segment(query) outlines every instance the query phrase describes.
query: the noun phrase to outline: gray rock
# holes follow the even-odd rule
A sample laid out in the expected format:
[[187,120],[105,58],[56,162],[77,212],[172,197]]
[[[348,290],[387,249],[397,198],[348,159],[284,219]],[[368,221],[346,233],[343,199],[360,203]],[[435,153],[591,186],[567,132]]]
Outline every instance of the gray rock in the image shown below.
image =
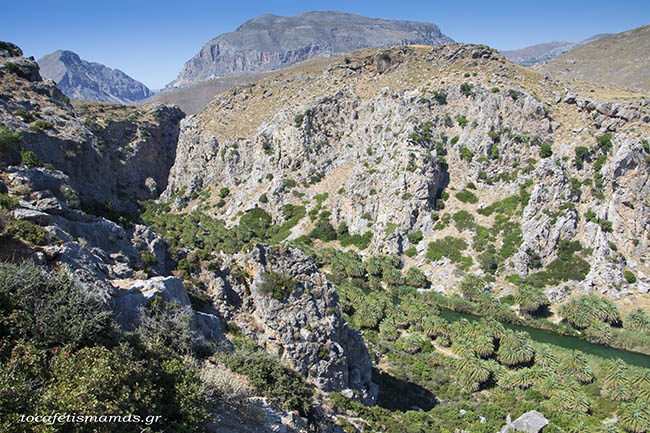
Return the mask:
[[185,86],[195,82],[212,78],[277,69],[318,56],[329,56],[336,53],[342,53],[361,48],[414,44],[439,45],[454,42],[442,33],[435,24],[370,18],[342,12],[324,11],[311,11],[288,17],[282,17],[269,14],[261,15],[244,23],[235,32],[223,34],[211,40],[191,59],[185,64],[177,79],[168,85],[168,88]]
[[42,76],[47,79],[53,79],[66,96],[73,99],[126,104],[153,96],[153,92],[143,84],[133,79],[118,69],[112,69],[100,64],[83,60],[76,54],[70,51],[59,50],[41,58],[38,62]]
[[539,433],[549,422],[540,412],[534,410],[527,412],[513,422],[507,424],[502,428],[501,433],[506,433],[520,431],[528,433]]
[[[367,403],[375,403],[378,389],[371,379],[372,363],[366,347],[360,335],[346,326],[338,307],[338,297],[334,288],[302,251],[292,248],[257,246],[244,255],[238,254],[231,263],[226,262],[219,274],[203,273],[201,277],[209,286],[208,291],[212,293],[215,307],[224,319],[237,325],[268,351],[280,355],[310,382],[325,392],[349,390],[354,397]],[[287,276],[296,282],[295,288],[286,295],[286,299],[279,301],[263,290],[271,272]],[[233,273],[233,269],[249,269],[253,278],[245,283],[239,275]],[[231,274],[224,278],[219,276],[227,272]]]
[[112,297],[113,312],[115,319],[120,326],[125,329],[130,330],[136,327],[139,322],[140,308],[149,304],[155,297],[159,296],[166,301],[174,301],[183,306],[190,306],[190,301],[186,291],[180,279],[175,277],[155,277],[147,280],[139,280],[134,282],[129,289],[124,290],[120,289],[116,290]]

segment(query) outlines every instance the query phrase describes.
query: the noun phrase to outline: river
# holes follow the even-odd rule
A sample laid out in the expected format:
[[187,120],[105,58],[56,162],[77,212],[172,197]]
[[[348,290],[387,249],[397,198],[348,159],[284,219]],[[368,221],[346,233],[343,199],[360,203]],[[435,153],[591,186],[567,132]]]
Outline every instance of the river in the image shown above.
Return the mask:
[[[577,337],[571,336],[567,336],[536,328],[501,322],[505,328],[528,333],[534,341],[554,345],[562,348],[578,350],[584,353],[597,356],[608,359],[621,359],[631,365],[650,368],[650,356],[643,354],[592,343],[586,341]],[[480,320],[480,317],[475,315],[457,312],[442,308],[440,316],[445,319],[452,322],[464,318],[471,321],[475,321]]]

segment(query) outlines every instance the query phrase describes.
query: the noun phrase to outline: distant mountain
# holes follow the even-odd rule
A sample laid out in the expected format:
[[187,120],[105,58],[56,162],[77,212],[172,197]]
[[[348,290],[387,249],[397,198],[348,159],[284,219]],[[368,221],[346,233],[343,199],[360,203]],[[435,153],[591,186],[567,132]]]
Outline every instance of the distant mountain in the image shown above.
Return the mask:
[[318,56],[329,56],[336,53],[342,53],[361,48],[416,44],[441,45],[453,42],[450,38],[443,34],[435,24],[372,18],[347,13],[331,11],[311,11],[288,17],[264,14],[246,22],[233,32],[220,35],[205,44],[199,53],[187,62],[178,76],[168,87],[182,87],[198,81],[247,73],[267,71],[282,68]]
[[610,34],[599,34],[578,42],[556,41],[539,44],[515,50],[506,50],[501,53],[509,60],[524,66],[530,66],[542,62],[547,61],[566,53],[578,47],[582,46],[609,35]]
[[542,64],[536,65],[536,69],[557,77],[607,83],[650,90],[650,24],[635,29],[602,38],[583,46],[576,48],[565,54]]
[[59,50],[38,60],[41,75],[45,78],[54,80],[65,95],[72,99],[114,103],[127,104],[152,96],[153,92],[143,84],[135,80],[120,70],[110,68],[98,63],[83,60],[74,52],[63,50]]

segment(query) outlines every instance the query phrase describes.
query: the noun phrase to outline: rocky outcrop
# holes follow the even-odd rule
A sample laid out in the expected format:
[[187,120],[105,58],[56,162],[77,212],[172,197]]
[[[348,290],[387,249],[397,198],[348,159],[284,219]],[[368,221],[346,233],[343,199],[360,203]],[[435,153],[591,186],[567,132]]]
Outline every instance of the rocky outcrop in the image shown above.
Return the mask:
[[325,11],[305,12],[295,16],[283,17],[267,14],[261,15],[241,25],[235,32],[223,34],[211,40],[191,59],[185,64],[177,79],[167,87],[182,87],[202,80],[239,74],[279,69],[314,57],[346,52],[361,48],[416,44],[439,45],[454,42],[442,33],[435,24],[371,18],[341,12]]
[[508,415],[508,423],[502,428],[501,433],[519,432],[534,433],[540,433],[544,427],[550,423],[539,411],[532,410],[523,414],[513,422],[510,422],[510,415]]
[[155,105],[139,111],[134,109],[103,107],[97,112],[87,112],[83,118],[76,111],[83,112],[83,107],[74,109],[52,80],[42,82],[38,74],[38,65],[31,60],[22,58],[3,58],[0,73],[2,80],[0,95],[0,123],[20,136],[20,140],[5,152],[0,153],[0,164],[17,165],[21,162],[23,152],[33,152],[36,159],[33,163],[39,165],[47,164],[65,173],[69,178],[71,187],[76,191],[81,201],[93,206],[109,207],[117,211],[134,211],[136,206],[135,200],[144,200],[157,197],[166,187],[168,171],[174,161],[180,120],[184,117],[184,113],[174,106]]
[[95,62],[89,62],[80,58],[76,53],[65,50],[59,50],[38,60],[42,76],[47,79],[52,79],[63,92],[67,96],[72,99],[123,104],[132,103],[152,96],[153,92],[144,85],[130,77],[120,70],[110,68]]
[[215,307],[226,321],[236,325],[268,351],[279,355],[317,387],[325,392],[349,390],[352,395],[367,403],[374,403],[378,389],[371,379],[372,363],[364,343],[359,333],[348,328],[343,319],[338,304],[338,297],[334,288],[302,251],[293,248],[273,247],[257,245],[245,254],[240,254],[233,257],[223,257],[223,263],[220,268],[212,271],[205,270],[201,278],[207,286]]

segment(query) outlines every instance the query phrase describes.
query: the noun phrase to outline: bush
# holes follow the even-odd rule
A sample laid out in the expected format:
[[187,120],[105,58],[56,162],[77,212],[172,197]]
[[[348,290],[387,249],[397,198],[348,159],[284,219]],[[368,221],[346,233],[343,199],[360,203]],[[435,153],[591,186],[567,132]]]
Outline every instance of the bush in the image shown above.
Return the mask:
[[466,189],[464,189],[456,194],[456,198],[462,202],[465,203],[475,204],[478,203],[478,199],[476,195],[470,191]]
[[551,156],[552,156],[553,152],[550,144],[543,142],[539,144],[539,156],[542,158],[547,158]]
[[294,123],[296,127],[300,127],[302,124],[304,117],[304,115],[302,114],[298,114],[294,116]]
[[19,202],[16,198],[11,197],[4,193],[0,193],[0,209],[5,209],[10,210],[15,208],[19,206]]
[[419,229],[418,231],[409,233],[407,237],[410,243],[414,245],[418,244],[423,238],[423,234]]
[[[210,401],[196,370],[178,360],[160,362],[137,359],[136,354],[127,346],[122,345],[111,350],[103,347],[85,348],[75,353],[66,349],[58,353],[52,361],[51,370],[52,377],[43,390],[37,413],[51,413],[60,412],[81,415],[94,415],[137,414],[143,417],[163,415],[165,428],[175,432],[184,433],[205,431],[204,424],[209,418]],[[97,423],[92,431],[104,432],[115,431],[118,425],[121,432],[142,432],[142,426],[138,424]],[[66,424],[66,431],[83,433],[91,424]]]
[[473,158],[474,154],[473,152],[463,145],[460,149],[460,158],[469,162],[471,162]]
[[39,167],[43,166],[43,163],[41,162],[33,151],[29,151],[21,150],[21,161],[26,167],[30,168]]
[[281,301],[286,299],[290,293],[296,289],[297,281],[290,274],[280,274],[273,272],[265,274],[262,284],[260,286],[260,292],[266,295],[270,295],[274,298]]
[[634,273],[630,270],[625,270],[624,272],[624,276],[626,280],[629,284],[633,284],[637,282],[637,279]]
[[5,230],[5,235],[7,236],[16,238],[27,242],[34,245],[47,245],[52,239],[49,233],[45,229],[26,220],[17,220],[10,223]]
[[597,146],[606,153],[610,151],[611,150],[613,146],[612,141],[612,137],[611,133],[606,133],[596,138],[598,139],[597,140]]
[[140,310],[140,323],[136,331],[140,339],[149,350],[156,353],[165,358],[170,359],[185,355],[190,355],[199,350],[202,342],[194,329],[194,314],[189,306],[182,306],[174,301],[165,302],[161,297],[156,297],[148,306]]
[[303,416],[308,415],[312,392],[307,386],[303,378],[294,371],[281,363],[279,359],[263,351],[254,348],[248,347],[239,349],[233,355],[221,355],[216,358],[221,361],[230,369],[247,377],[256,392],[274,400],[287,410],[296,410]]
[[460,85],[460,90],[462,95],[463,94],[465,96],[470,96],[472,93],[470,85],[468,83],[464,83]]
[[429,243],[428,250],[426,256],[429,259],[433,261],[437,261],[442,259],[442,257],[447,257],[453,262],[459,262],[461,259],[462,253],[468,246],[466,242],[462,239],[447,236],[447,237]]
[[92,296],[65,272],[54,272],[27,261],[19,265],[0,263],[0,309],[2,313],[0,321],[0,335],[11,335],[14,339],[25,338],[35,345],[44,348],[66,345],[93,345],[110,334],[110,312],[104,304]]
[[445,91],[441,90],[436,90],[438,91],[434,91],[434,98],[438,104],[443,105],[447,104],[447,95]]
[[222,187],[219,192],[219,197],[222,198],[222,199],[227,197],[230,193],[230,192],[229,188],[226,187]]
[[31,124],[29,129],[35,132],[40,132],[44,130],[54,129],[54,125],[51,122],[39,119],[35,121]]
[[8,153],[12,150],[14,145],[21,143],[22,139],[22,135],[18,132],[13,131],[5,126],[0,126],[0,153]]

